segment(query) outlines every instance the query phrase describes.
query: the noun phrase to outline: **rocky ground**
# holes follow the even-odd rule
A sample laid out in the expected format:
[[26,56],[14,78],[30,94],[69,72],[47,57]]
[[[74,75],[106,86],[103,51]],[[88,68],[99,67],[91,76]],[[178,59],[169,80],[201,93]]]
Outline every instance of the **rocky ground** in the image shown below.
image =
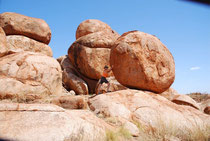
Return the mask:
[[[175,63],[172,55],[165,45],[155,36],[138,31],[130,31],[120,35],[104,22],[92,19],[84,21],[77,28],[75,42],[71,44],[66,54],[56,59],[52,57],[52,51],[49,44],[51,37],[51,30],[47,23],[41,19],[29,17],[15,13],[7,12],[0,14],[0,139],[8,140],[35,141],[41,140],[50,141],[137,141],[141,140],[148,141],[164,140],[165,141],[206,141],[210,139],[210,103],[209,95],[192,94],[190,95],[181,95],[177,91],[170,87],[173,83],[175,78]],[[107,79],[110,83],[109,93],[107,90],[107,84],[103,83],[100,90],[99,89],[99,81],[105,65],[112,66],[112,70]],[[99,91],[99,95],[94,94]]]

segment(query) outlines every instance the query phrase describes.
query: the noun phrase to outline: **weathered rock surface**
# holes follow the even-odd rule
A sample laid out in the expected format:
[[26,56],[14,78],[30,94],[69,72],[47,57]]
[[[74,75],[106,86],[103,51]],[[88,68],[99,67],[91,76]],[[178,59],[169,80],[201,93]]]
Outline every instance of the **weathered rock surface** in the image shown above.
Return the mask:
[[[78,77],[80,79],[84,80],[88,86],[88,92],[92,94],[95,93],[95,89],[98,81],[96,80],[90,79],[81,74],[77,69],[73,66],[68,57],[68,55],[64,55],[66,56],[62,56],[58,58],[57,59],[57,60],[60,64],[62,68],[62,70],[68,69],[72,73],[76,76],[74,77]],[[77,88],[79,88],[78,86]]]
[[105,31],[101,31],[103,32],[97,32],[83,36],[74,42],[70,47],[68,51],[68,55],[72,63],[78,70],[80,72],[87,77],[91,79],[96,79],[96,80],[100,79],[102,71],[103,72],[104,65],[109,65],[110,51],[110,49],[113,45],[117,38],[113,33]]
[[101,114],[105,117],[120,117],[131,122],[140,124],[143,129],[144,126],[152,129],[156,130],[163,129],[169,130],[173,127],[173,131],[180,131],[188,133],[197,129],[204,131],[210,127],[210,117],[204,114],[198,110],[191,107],[187,106],[178,105],[157,94],[147,94],[142,91],[134,90],[123,90],[105,94],[99,95],[89,100],[89,108],[97,114]]
[[81,110],[77,111],[75,110],[71,111],[67,111],[54,105],[22,104],[0,104],[0,138],[3,138],[12,140],[31,141],[36,141],[40,140],[49,141],[61,141],[65,140],[78,141],[86,141],[101,140],[105,140],[105,135],[106,135],[105,131],[111,127],[102,120],[98,118],[90,112],[85,110]]
[[24,98],[28,96],[26,95],[34,95],[41,96],[41,97],[45,95],[57,95],[61,94],[62,90],[62,74],[60,66],[58,62],[54,59],[45,55],[35,53],[31,52],[18,52],[20,53],[16,53],[2,57],[0,59],[0,97],[1,99],[14,98]]
[[7,50],[7,43],[6,36],[3,29],[0,27],[0,57],[4,55]]
[[76,34],[76,39],[77,39],[88,34],[101,31],[110,31],[114,34],[119,35],[119,34],[112,30],[110,26],[103,22],[99,20],[93,19],[88,19],[90,20],[86,20],[81,23],[80,24],[77,29]]
[[64,84],[67,89],[73,90],[77,93],[75,94],[83,94],[85,95],[89,93],[88,88],[88,86],[86,82],[78,76],[78,72],[77,71],[72,64],[69,59],[68,56],[63,56],[57,59],[59,62],[62,68],[63,72],[62,80]]
[[167,89],[169,90],[163,91],[165,92],[158,94],[166,98],[171,101],[175,96],[180,95],[175,89],[171,88]]
[[208,99],[206,100],[201,103],[200,104],[200,105],[201,109],[200,107],[201,111],[203,111],[205,113],[210,115],[210,99]]
[[71,95],[73,96],[60,96],[53,99],[52,102],[53,104],[57,105],[66,109],[87,109],[88,105],[87,106],[87,102],[84,97],[80,96],[75,96]]
[[49,44],[51,37],[51,31],[48,25],[45,21],[41,19],[35,18],[30,17],[15,13],[10,12],[6,12],[1,14],[0,15],[0,27],[2,27],[7,35],[23,35],[38,41],[42,42],[46,44]]
[[186,95],[182,94],[183,95],[178,95],[174,97],[171,101],[177,104],[182,105],[187,105],[199,110],[200,110],[200,107],[197,102],[190,97]]
[[113,64],[113,72],[117,80],[126,87],[135,88],[152,91],[157,93],[161,93],[169,88],[174,81],[175,77],[175,66],[173,57],[167,48],[161,43],[159,39],[152,35],[148,34],[138,31],[132,31],[125,33],[120,37],[116,40],[114,47],[111,49],[110,60],[111,67]]
[[[120,90],[128,89],[126,87],[122,85],[116,80],[114,76],[110,76],[112,77],[108,77],[106,78],[110,84],[109,91],[112,92]],[[104,83],[101,85],[100,91],[99,89],[100,92],[101,93],[107,93],[108,84]],[[98,91],[99,86],[98,88],[100,81],[100,80],[99,80],[96,87],[96,92],[98,92]]]
[[52,57],[53,54],[51,48],[47,45],[43,43],[37,41],[24,36],[16,35],[10,35],[6,37],[7,39],[7,51],[10,52],[14,52],[29,51],[39,53]]
[[98,31],[100,32],[95,32],[82,37],[82,39],[77,40],[77,43],[87,47],[94,48],[111,48],[114,44],[114,42],[118,39],[116,38],[121,37],[117,34],[113,33],[109,31]]

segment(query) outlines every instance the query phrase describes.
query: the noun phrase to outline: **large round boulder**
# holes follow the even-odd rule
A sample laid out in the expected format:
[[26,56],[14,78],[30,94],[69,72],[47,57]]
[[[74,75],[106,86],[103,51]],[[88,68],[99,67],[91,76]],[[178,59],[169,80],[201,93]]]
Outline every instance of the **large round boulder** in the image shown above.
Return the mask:
[[111,27],[105,23],[99,20],[93,19],[90,19],[86,20],[81,23],[80,24],[77,29],[76,34],[76,39],[77,39],[88,34],[100,31],[104,31],[104,30],[113,32],[113,33],[118,35],[118,33],[117,33],[111,29]]
[[140,89],[145,90],[154,91],[152,92],[160,93],[168,89],[174,81],[175,77],[175,65],[173,57],[167,48],[161,42],[158,38],[152,35],[138,31],[131,31],[126,33],[125,33],[120,37],[117,40],[111,50],[110,59],[110,63],[113,68],[113,72],[117,80],[122,84],[127,87]]
[[0,27],[2,27],[7,35],[23,35],[36,40],[42,42],[46,44],[49,44],[51,37],[51,31],[48,25],[45,21],[41,19],[35,18],[30,17],[15,13],[11,12],[6,12],[1,14],[0,15]]
[[89,78],[99,80],[103,71],[104,66],[107,65],[109,66],[110,50],[112,49],[110,49],[114,44],[114,43],[118,37],[116,34],[109,31],[99,31],[101,32],[97,32],[89,34],[85,36],[83,36],[76,40],[70,47],[68,51],[68,55],[72,63],[77,69],[80,72],[84,75]]
[[44,96],[53,95],[58,95],[62,93],[62,74],[60,66],[58,62],[54,59],[45,55],[40,54],[31,52],[20,52],[12,54],[0,58],[0,99],[16,99],[23,100],[32,95],[42,98],[44,98]]
[[0,57],[4,55],[7,49],[6,50],[7,46],[7,43],[6,36],[3,29],[0,27]]
[[29,38],[24,36],[18,35],[10,35],[6,37],[7,39],[7,51],[9,52],[13,52],[28,51],[40,53],[48,56],[52,57],[53,54],[51,49],[50,46],[49,46],[45,44]]

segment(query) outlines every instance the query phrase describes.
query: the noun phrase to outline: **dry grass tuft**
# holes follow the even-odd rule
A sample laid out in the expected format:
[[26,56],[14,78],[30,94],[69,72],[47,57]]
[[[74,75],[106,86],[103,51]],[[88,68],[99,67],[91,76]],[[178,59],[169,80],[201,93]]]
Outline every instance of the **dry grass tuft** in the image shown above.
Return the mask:
[[174,125],[171,123],[166,127],[163,122],[164,121],[160,121],[159,126],[155,127],[154,127],[150,125],[146,125],[140,124],[141,123],[134,121],[136,122],[133,122],[138,128],[140,132],[140,134],[137,140],[150,141],[169,141],[173,140],[180,141],[209,141],[210,139],[210,127],[205,126],[201,128],[199,125],[195,126],[193,130],[191,129],[185,129],[184,131],[177,128],[176,129],[176,125]]
[[125,140],[130,140],[132,137],[131,133],[125,128],[123,127],[125,126],[120,126],[116,131],[112,131],[108,130],[106,132],[106,141],[121,141],[119,140],[125,141],[123,140],[127,141]]

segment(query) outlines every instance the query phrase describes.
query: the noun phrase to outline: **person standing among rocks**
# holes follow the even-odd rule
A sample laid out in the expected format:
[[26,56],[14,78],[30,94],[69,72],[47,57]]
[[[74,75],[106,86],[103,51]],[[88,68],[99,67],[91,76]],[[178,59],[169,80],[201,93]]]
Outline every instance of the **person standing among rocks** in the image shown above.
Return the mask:
[[100,91],[101,86],[103,83],[107,83],[108,84],[107,91],[107,92],[111,92],[109,90],[110,84],[106,78],[106,76],[107,78],[109,73],[112,69],[112,66],[109,70],[109,68],[106,64],[104,67],[104,70],[101,78],[99,83],[98,90],[96,94],[101,94],[99,93]]

